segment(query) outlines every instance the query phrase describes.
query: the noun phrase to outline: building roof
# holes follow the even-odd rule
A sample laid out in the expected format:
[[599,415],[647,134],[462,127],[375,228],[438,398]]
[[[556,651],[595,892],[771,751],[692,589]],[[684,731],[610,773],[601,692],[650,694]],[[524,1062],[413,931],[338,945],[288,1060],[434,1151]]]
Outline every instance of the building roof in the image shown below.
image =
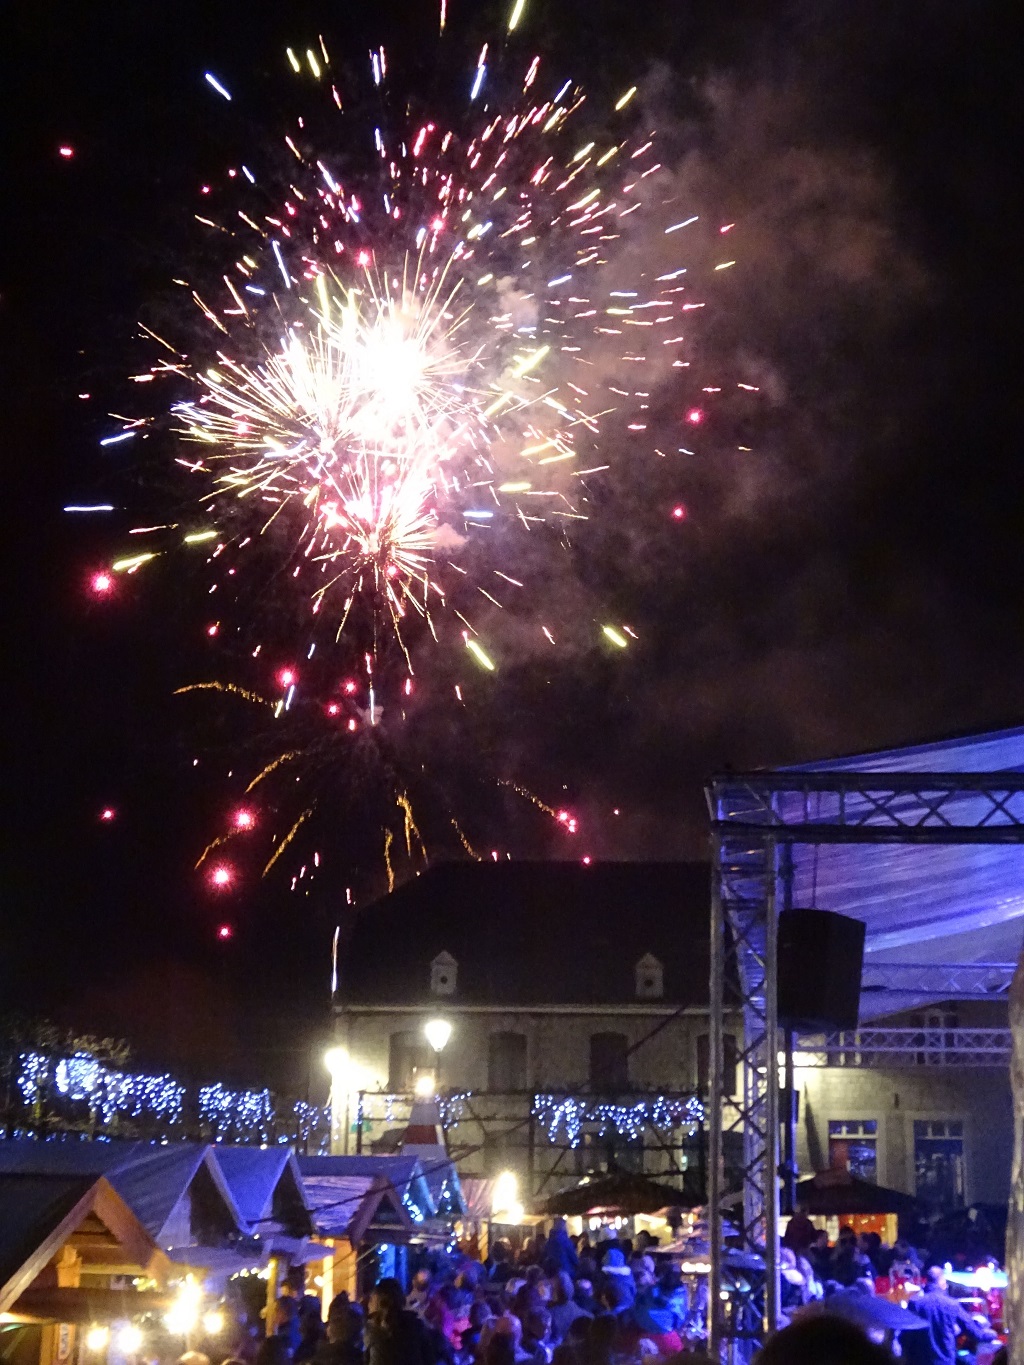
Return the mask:
[[89,1225],[88,1247],[92,1254],[103,1253],[107,1243],[118,1247],[114,1259],[130,1263],[141,1273],[154,1271],[161,1259],[153,1240],[124,1200],[104,1177],[67,1173],[37,1173],[20,1171],[0,1173],[0,1313],[10,1310],[33,1284],[52,1258],[79,1229]]
[[[445,951],[455,959],[456,988],[443,998],[453,1006],[605,1005],[625,1004],[705,1005],[708,997],[709,873],[706,863],[465,862],[437,864],[354,917],[341,959],[338,1006],[436,1005],[439,996],[430,993],[431,963]],[[644,954],[653,954],[664,968],[662,1001],[638,1002],[635,967]]]
[[367,1189],[375,1177],[383,1176],[390,1182],[403,1198],[412,1203],[423,1216],[432,1216],[435,1211],[428,1184],[419,1158],[416,1154],[372,1155],[298,1156],[297,1163],[302,1176],[309,1206],[316,1210],[320,1191],[315,1190],[316,1182],[326,1179],[352,1179],[365,1181]]
[[158,1243],[169,1217],[194,1182],[200,1182],[219,1206],[219,1221],[228,1230],[249,1231],[208,1145],[187,1143],[154,1146],[144,1142],[104,1142],[9,1140],[0,1142],[0,1174],[24,1173],[86,1177],[105,1176],[149,1233]]
[[217,1145],[212,1148],[213,1156],[223,1175],[242,1217],[258,1232],[265,1235],[273,1223],[298,1237],[313,1230],[303,1192],[300,1170],[293,1152],[287,1147],[275,1146],[267,1148]]

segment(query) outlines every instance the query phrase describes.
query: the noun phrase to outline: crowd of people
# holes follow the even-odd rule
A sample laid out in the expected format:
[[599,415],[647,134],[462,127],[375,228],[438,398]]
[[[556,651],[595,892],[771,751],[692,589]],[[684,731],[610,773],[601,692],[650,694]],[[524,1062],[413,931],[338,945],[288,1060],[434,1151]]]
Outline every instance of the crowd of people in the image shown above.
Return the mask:
[[[331,1303],[324,1323],[319,1298],[285,1293],[271,1310],[270,1335],[236,1348],[228,1365],[244,1365],[649,1365],[675,1360],[681,1365],[700,1365],[705,1356],[706,1305],[688,1283],[674,1258],[651,1255],[655,1239],[641,1232],[635,1239],[611,1237],[593,1244],[587,1234],[574,1240],[559,1218],[547,1234],[540,1230],[515,1253],[508,1241],[495,1240],[485,1261],[435,1252],[415,1273],[408,1290],[395,1278],[381,1278],[361,1303],[341,1292]],[[834,1246],[799,1214],[790,1222],[780,1254],[784,1329],[762,1351],[759,1365],[796,1365],[832,1361],[837,1365],[874,1365],[899,1353],[916,1365],[956,1365],[958,1342],[976,1343],[994,1336],[950,1296],[942,1267],[922,1265],[922,1257],[905,1241],[886,1248],[877,1237],[843,1228]],[[903,1282],[914,1284],[911,1307],[924,1326],[898,1335],[871,1332],[868,1318],[833,1316],[828,1308]],[[835,1339],[835,1355],[815,1355],[830,1332]],[[209,1365],[200,1357],[184,1365]]]

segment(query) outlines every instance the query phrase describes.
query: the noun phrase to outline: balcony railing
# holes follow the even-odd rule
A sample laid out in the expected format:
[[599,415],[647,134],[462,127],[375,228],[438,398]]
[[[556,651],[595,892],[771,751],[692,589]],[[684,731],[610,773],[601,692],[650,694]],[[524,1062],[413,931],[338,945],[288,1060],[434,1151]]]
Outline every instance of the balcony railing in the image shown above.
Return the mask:
[[795,1059],[797,1066],[828,1067],[883,1068],[921,1066],[969,1067],[1002,1067],[1008,1064],[1012,1046],[1012,1035],[1009,1029],[981,1028],[903,1027],[899,1028],[869,1028],[823,1036],[802,1037],[796,1045]]

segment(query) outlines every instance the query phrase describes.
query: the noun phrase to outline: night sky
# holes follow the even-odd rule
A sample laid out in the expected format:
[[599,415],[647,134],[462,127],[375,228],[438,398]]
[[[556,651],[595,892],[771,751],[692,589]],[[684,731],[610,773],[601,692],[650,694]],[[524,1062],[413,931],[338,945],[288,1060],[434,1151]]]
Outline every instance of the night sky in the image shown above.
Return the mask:
[[[475,803],[478,838],[516,856],[673,858],[703,854],[702,781],[718,767],[788,762],[1021,721],[1024,716],[1024,590],[1014,300],[1019,285],[1016,63],[1007,5],[743,4],[528,0],[520,49],[607,100],[634,81],[662,136],[674,185],[712,223],[734,222],[737,266],[713,293],[696,337],[696,373],[751,378],[762,390],[756,406],[716,408],[696,457],[640,479],[618,467],[538,610],[558,619],[599,601],[637,625],[638,646],[612,660],[605,649],[523,661],[500,679],[453,751],[439,722],[423,711],[424,762],[442,761],[451,800]],[[216,900],[191,868],[224,811],[233,744],[244,767],[246,736],[210,726],[172,690],[216,670],[202,636],[202,589],[162,571],[128,581],[112,603],[88,595],[88,575],[121,546],[101,519],[71,521],[62,504],[93,499],[158,509],[164,488],[151,469],[102,461],[97,445],[139,364],[137,320],[167,315],[170,277],[196,257],[196,186],[281,131],[302,102],[286,78],[284,46],[304,49],[322,33],[342,70],[362,69],[368,47],[383,42],[410,98],[457,118],[481,36],[503,32],[504,6],[451,4],[446,50],[435,60],[432,4],[248,6],[223,0],[72,5],[59,0],[44,17],[23,2],[8,13],[2,58],[9,133],[0,326],[4,350],[5,740],[0,998],[13,1006],[133,1038],[141,1059],[257,1080],[294,1077],[302,1059],[286,1051],[325,1027],[332,933],[352,883],[364,901],[380,883],[379,857],[358,817],[339,812],[333,862],[307,896],[253,870],[230,899]],[[479,804],[475,785],[497,773],[579,813],[583,831],[572,844],[506,791]],[[202,81],[207,69],[259,98],[225,107]],[[690,377],[660,394],[666,430],[690,398]],[[223,919],[237,925],[230,944],[214,936]]]

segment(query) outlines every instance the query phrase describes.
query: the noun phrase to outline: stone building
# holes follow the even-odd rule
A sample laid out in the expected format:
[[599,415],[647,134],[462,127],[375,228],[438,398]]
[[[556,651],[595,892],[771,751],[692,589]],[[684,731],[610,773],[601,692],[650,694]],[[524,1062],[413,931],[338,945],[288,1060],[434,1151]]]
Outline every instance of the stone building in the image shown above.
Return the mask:
[[[707,1093],[709,880],[706,864],[506,863],[439,864],[355,916],[340,947],[335,1014],[332,1151],[391,1152],[399,1143],[416,1089],[435,1087],[443,1099],[449,1145],[463,1176],[492,1177],[513,1170],[525,1197],[540,1195],[610,1167],[641,1170],[698,1197],[705,1187],[706,1145],[699,1100]],[[798,1041],[796,1080],[800,1095],[797,1153],[802,1175],[836,1163],[944,1207],[1006,1197],[1011,1138],[1005,1005],[962,1002],[957,1017],[941,1004],[921,1013],[878,1022],[858,1034]],[[743,1080],[734,1045],[726,1049],[726,1089],[733,1093]],[[743,1135],[734,1132],[726,1149],[727,1173]],[[431,1020],[451,1027],[424,1032]]]

